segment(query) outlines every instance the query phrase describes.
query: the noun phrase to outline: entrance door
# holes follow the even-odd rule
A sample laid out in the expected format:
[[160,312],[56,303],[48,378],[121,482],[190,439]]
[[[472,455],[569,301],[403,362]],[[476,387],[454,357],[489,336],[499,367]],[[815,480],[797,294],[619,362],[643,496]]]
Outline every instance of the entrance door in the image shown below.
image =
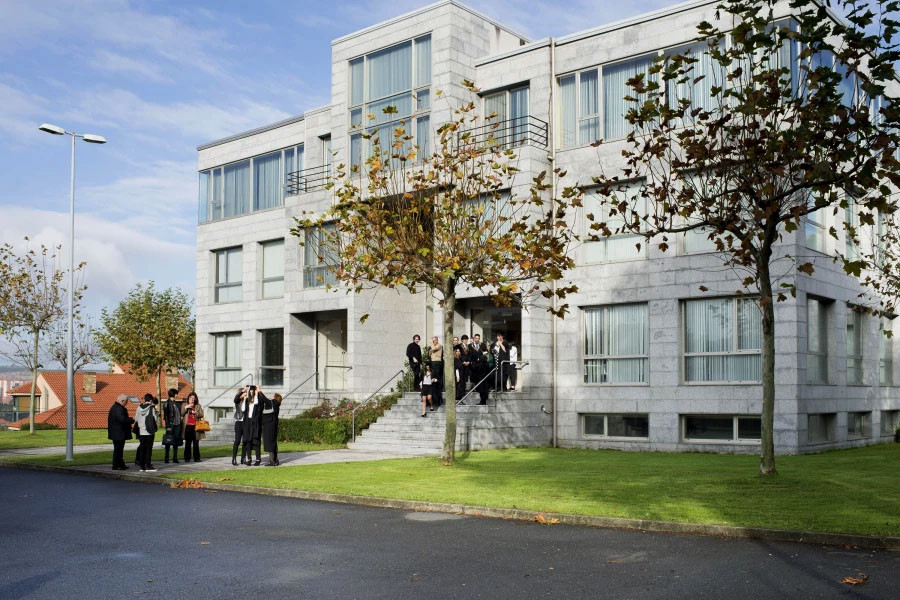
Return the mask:
[[503,334],[507,341],[515,342],[519,351],[519,359],[522,360],[523,352],[521,333],[521,308],[496,307],[472,308],[471,313],[471,331],[469,335],[480,334],[482,341],[489,346],[496,341],[497,333]]
[[324,320],[316,322],[317,338],[317,363],[318,376],[317,389],[324,390],[341,390],[346,389],[347,372],[346,366],[347,330],[345,318],[334,320]]

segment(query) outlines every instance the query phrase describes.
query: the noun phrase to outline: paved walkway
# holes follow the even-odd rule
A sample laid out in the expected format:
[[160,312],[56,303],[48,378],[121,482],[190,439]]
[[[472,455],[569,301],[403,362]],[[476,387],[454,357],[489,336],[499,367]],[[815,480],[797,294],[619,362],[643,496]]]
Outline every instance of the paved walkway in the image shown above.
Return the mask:
[[[59,454],[66,454],[66,446],[49,446],[45,447],[10,449],[0,450],[0,457],[5,456],[41,456]],[[107,451],[112,452],[112,443],[102,444],[79,445],[73,446],[74,454],[101,451]],[[135,449],[138,445],[136,441],[126,442],[125,449]],[[154,447],[161,447],[161,444],[157,443]]]

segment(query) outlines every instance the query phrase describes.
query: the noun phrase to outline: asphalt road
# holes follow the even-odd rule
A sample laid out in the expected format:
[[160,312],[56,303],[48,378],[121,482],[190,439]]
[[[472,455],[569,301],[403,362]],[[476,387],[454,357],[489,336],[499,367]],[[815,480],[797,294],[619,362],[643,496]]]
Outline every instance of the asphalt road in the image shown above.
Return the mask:
[[[206,598],[401,599],[483,598],[487,599],[662,598],[897,598],[900,593],[900,552],[879,552],[789,544],[607,530],[400,511],[223,492],[213,493],[73,475],[32,472],[0,468],[0,557],[0,599]],[[839,580],[862,572],[870,577],[863,585],[849,586]]]

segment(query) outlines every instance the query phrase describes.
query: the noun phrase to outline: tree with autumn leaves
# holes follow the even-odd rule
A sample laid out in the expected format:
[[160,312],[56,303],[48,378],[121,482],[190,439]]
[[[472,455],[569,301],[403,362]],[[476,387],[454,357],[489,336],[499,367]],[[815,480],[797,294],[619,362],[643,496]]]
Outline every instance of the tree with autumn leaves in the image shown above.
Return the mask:
[[[804,0],[776,3],[763,0],[728,0],[717,8],[715,23],[700,22],[694,51],[661,54],[647,71],[631,79],[626,118],[631,127],[617,166],[604,169],[592,180],[602,212],[593,216],[592,237],[637,233],[666,252],[678,234],[698,236],[712,246],[726,266],[740,274],[738,293],[759,297],[762,338],[761,358],[762,404],[761,474],[775,474],[773,427],[775,395],[775,303],[795,294],[799,274],[813,275],[814,265],[807,257],[790,254],[798,232],[803,232],[807,219],[827,212],[842,220],[846,249],[835,258],[867,288],[861,288],[860,304],[877,313],[886,313],[897,300],[896,191],[900,187],[898,85],[894,64],[900,57],[896,44],[898,3],[893,1],[840,2],[844,19],[834,18],[826,3]],[[878,221],[882,229],[871,244],[865,238]],[[839,239],[839,227],[831,227],[826,234]]]
[[[292,233],[302,238],[311,227],[326,237],[329,267],[350,294],[373,288],[405,290],[413,295],[428,289],[438,293],[443,311],[443,336],[446,341],[454,336],[453,319],[458,291],[464,287],[480,290],[498,305],[528,304],[537,298],[564,300],[575,286],[558,284],[574,265],[569,248],[576,238],[566,218],[580,203],[580,193],[574,189],[559,198],[549,198],[550,178],[563,175],[543,172],[527,180],[518,170],[516,141],[504,133],[508,124],[481,121],[472,100],[452,109],[452,118],[437,129],[437,146],[432,154],[420,157],[405,126],[394,127],[391,139],[379,139],[377,133],[362,135],[372,147],[371,155],[359,169],[337,166],[334,206],[323,214],[299,219]],[[446,428],[442,454],[444,464],[452,464],[455,453],[456,427],[454,362],[444,360],[446,407]],[[558,317],[568,310],[565,303],[546,302]],[[471,82],[463,82],[474,95],[477,91]]]

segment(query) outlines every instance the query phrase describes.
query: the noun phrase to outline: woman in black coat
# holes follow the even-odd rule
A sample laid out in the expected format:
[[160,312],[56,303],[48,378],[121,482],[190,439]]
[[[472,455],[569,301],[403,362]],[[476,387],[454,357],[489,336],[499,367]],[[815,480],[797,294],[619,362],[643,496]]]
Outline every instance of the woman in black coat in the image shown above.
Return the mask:
[[[242,463],[248,466],[252,465],[259,466],[261,463],[261,447],[260,443],[261,433],[261,426],[262,400],[266,397],[261,395],[254,385],[247,388],[244,404],[246,408],[244,412],[243,429],[243,438]],[[256,458],[255,464],[251,462],[252,455],[255,450]]]
[[[248,393],[248,386],[238,391],[234,399],[235,409],[234,418],[235,416],[234,425],[235,437],[233,447],[232,465],[237,466],[237,454],[242,442],[246,443],[244,439],[244,422],[246,417],[248,401],[247,399]],[[245,453],[242,454],[241,464],[246,464],[245,459]]]
[[110,409],[108,416],[108,438],[113,442],[113,453],[112,470],[127,470],[128,466],[125,464],[123,454],[125,441],[132,439],[132,434],[131,429],[134,422],[133,418],[129,417],[127,409],[125,405],[128,401],[128,397],[124,394],[120,394],[117,399]]
[[278,466],[278,423],[280,407],[282,396],[276,393],[271,400],[260,392],[258,393],[262,406],[261,422],[262,424],[262,435],[264,446],[264,450],[269,454],[269,460],[266,466]]

